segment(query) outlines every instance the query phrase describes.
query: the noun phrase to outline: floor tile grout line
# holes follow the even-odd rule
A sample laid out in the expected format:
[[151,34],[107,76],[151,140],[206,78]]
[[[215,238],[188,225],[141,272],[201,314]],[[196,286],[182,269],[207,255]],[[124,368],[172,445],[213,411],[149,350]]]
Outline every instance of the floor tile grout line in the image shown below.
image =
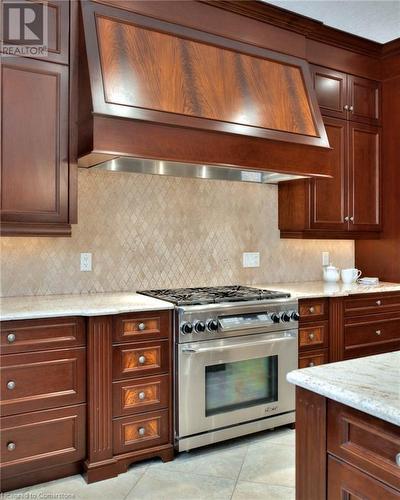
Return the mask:
[[123,500],[126,500],[127,498],[139,482],[147,471],[148,469],[147,467],[137,479],[134,483],[133,485],[126,495],[125,495]]
[[246,452],[243,458],[241,466],[235,482],[234,487],[232,491],[232,496],[231,494],[230,500],[232,500],[233,496],[235,493],[238,482],[243,468],[244,463],[246,459],[249,449],[249,445],[247,445]]

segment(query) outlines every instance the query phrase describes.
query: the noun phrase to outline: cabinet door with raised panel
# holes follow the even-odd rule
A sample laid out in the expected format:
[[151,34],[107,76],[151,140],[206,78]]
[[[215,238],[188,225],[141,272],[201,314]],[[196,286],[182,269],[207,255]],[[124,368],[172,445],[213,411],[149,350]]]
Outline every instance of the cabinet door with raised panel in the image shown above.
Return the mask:
[[312,229],[321,229],[345,231],[348,229],[348,185],[347,173],[348,171],[347,150],[347,136],[348,126],[347,122],[333,118],[324,117],[324,122],[329,141],[333,150],[330,157],[330,172],[333,178],[323,178],[311,180],[311,225]]
[[2,88],[2,121],[7,125],[2,128],[1,205],[1,217],[3,222],[38,223],[68,223],[68,67],[32,59],[18,58],[6,58],[1,68]]
[[381,202],[380,189],[380,143],[381,141],[379,128],[363,124],[351,123],[349,125],[349,207],[350,223],[349,227],[350,231],[380,231],[380,206]]
[[322,115],[327,116],[346,119],[348,113],[346,108],[350,105],[347,101],[347,74],[319,66],[312,65],[311,68],[313,83]]
[[381,119],[380,84],[379,82],[363,78],[352,76],[348,76],[349,99],[350,103],[349,116],[349,120],[374,125],[378,125]]

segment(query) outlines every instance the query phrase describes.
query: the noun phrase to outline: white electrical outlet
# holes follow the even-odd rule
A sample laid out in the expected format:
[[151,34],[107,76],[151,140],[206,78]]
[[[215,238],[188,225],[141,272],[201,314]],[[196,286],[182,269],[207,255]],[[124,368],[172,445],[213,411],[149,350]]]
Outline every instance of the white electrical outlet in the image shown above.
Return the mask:
[[244,252],[243,255],[243,267],[247,268],[252,267],[260,267],[260,253],[258,252]]
[[330,256],[329,252],[322,252],[322,265],[324,266],[328,266],[330,263]]
[[81,253],[80,256],[80,270],[84,272],[87,272],[92,271],[92,253]]

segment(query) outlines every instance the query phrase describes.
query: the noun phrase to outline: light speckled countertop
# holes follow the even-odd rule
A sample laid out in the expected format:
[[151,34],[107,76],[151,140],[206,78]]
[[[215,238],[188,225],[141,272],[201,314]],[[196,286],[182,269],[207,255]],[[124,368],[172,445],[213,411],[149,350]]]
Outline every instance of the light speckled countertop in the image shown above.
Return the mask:
[[312,282],[278,283],[257,284],[256,287],[286,292],[290,293],[292,298],[300,299],[304,298],[337,297],[357,294],[390,292],[400,292],[400,283],[381,282],[377,285],[363,285],[356,283],[347,285],[340,282],[336,283],[327,283],[323,281],[314,281]]
[[135,293],[123,292],[125,293],[107,293],[64,295],[56,295],[1,298],[1,312],[0,316],[1,320],[12,320],[70,316],[95,316],[133,312],[173,309],[173,304]]
[[293,371],[287,375],[287,381],[333,400],[394,424],[400,427],[400,351],[339,362]]

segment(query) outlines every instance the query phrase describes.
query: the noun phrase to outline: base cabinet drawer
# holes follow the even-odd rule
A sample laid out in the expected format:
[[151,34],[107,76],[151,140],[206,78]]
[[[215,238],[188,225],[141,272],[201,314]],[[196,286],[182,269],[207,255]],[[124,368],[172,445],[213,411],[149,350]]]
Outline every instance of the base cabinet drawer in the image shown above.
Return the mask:
[[316,366],[328,363],[329,356],[328,355],[328,349],[318,350],[308,352],[300,355],[299,360],[299,369],[304,368]]
[[113,320],[113,341],[117,343],[122,342],[128,342],[160,339],[165,338],[169,338],[170,334],[170,325],[171,321],[170,316],[170,311],[150,312],[145,313],[137,313],[123,314],[115,316]]
[[57,318],[30,320],[6,321],[1,323],[1,354],[7,354],[41,350],[67,348],[71,347],[82,346],[86,345],[84,318],[74,317],[69,318]]
[[115,417],[157,410],[168,407],[169,399],[169,375],[159,375],[159,376],[139,378],[123,381],[113,382],[113,416]]
[[113,347],[113,380],[164,373],[169,371],[170,357],[169,340],[163,341],[137,342],[130,344],[124,344]]
[[3,478],[32,471],[36,469],[76,462],[85,458],[86,449],[85,436],[86,404],[75,406],[29,413],[8,417],[2,417],[1,422],[1,451],[2,463],[1,474]]
[[114,454],[122,454],[128,452],[140,450],[165,444],[169,442],[169,417],[168,410],[162,410],[157,412],[150,412],[134,416],[119,418],[113,420]]
[[359,315],[375,314],[379,313],[395,311],[400,311],[400,294],[382,293],[380,294],[368,294],[356,297],[351,297],[344,299],[344,315],[347,317]]
[[400,493],[390,487],[353,467],[328,455],[328,483],[327,500],[400,500]]
[[301,299],[299,302],[300,324],[307,321],[315,321],[327,319],[328,315],[328,299]]
[[302,350],[319,347],[320,348],[327,347],[328,343],[328,322],[322,322],[316,323],[303,325],[299,327],[299,349]]
[[12,354],[2,357],[1,364],[1,380],[0,407],[2,416],[81,403],[86,400],[86,384],[85,380],[86,360],[86,348],[77,348],[19,354]]

